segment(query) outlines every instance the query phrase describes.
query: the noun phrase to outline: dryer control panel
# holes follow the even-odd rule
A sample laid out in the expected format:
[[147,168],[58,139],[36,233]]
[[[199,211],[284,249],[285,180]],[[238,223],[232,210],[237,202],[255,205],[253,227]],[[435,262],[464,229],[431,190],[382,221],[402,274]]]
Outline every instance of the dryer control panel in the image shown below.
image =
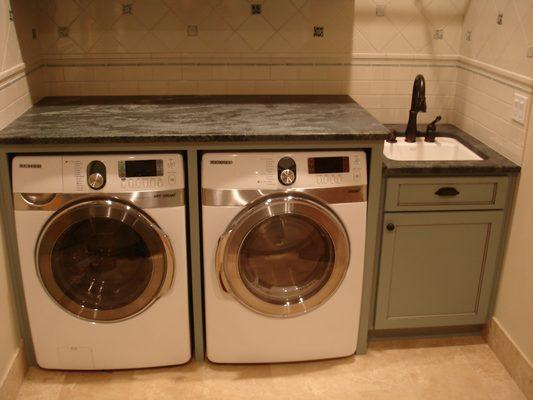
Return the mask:
[[210,189],[276,189],[299,188],[324,188],[348,186],[365,186],[367,182],[367,172],[366,153],[362,151],[318,151],[314,152],[281,152],[225,153],[209,153],[204,155],[202,162],[202,176],[203,188]]
[[145,191],[163,191],[184,188],[184,175],[183,160],[181,154],[170,154],[108,154],[53,156],[18,156],[13,159],[13,172],[14,192],[29,193],[119,193]]

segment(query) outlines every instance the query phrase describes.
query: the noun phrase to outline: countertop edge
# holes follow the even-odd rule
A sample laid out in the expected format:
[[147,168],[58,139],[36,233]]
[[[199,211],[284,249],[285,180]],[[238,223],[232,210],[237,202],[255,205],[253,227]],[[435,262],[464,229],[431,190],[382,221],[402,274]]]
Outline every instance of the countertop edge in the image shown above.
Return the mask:
[[290,134],[286,136],[267,135],[255,135],[251,136],[243,135],[224,135],[216,136],[216,138],[203,136],[174,136],[168,135],[148,137],[142,136],[137,137],[131,136],[95,137],[86,136],[82,137],[78,137],[48,138],[44,137],[36,139],[30,137],[6,138],[4,139],[0,138],[0,145],[19,146],[44,144],[48,145],[53,144],[61,145],[68,144],[79,144],[142,143],[169,143],[176,144],[199,143],[237,143],[260,142],[309,142],[332,141],[350,141],[354,142],[371,141],[379,142],[384,140],[388,135],[380,134],[328,134],[321,135],[308,135]]
[[386,138],[388,130],[349,95],[277,95],[244,95],[238,96],[226,95],[222,96],[144,96],[78,97],[48,97],[41,100],[0,132],[0,145],[42,145],[128,143],[204,143],[259,142],[368,141],[380,141]]

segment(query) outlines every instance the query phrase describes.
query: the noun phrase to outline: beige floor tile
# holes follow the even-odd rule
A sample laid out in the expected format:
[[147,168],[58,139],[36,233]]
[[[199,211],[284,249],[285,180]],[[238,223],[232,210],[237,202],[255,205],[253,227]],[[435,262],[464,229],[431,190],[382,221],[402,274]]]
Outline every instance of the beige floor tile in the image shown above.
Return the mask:
[[181,366],[138,370],[134,372],[133,380],[130,395],[130,400],[152,400],[181,399],[185,400],[190,399],[201,399],[205,397],[205,391],[203,387],[203,363],[191,362]]
[[205,362],[191,362],[182,366],[128,371],[106,372],[56,372],[31,368],[21,389],[18,400],[66,400],[113,399],[136,400],[205,399],[304,400],[332,399],[337,400],[468,400],[526,400],[505,369],[482,339],[476,336],[465,336],[456,338],[440,338],[393,340],[381,340],[372,342],[366,355],[324,361],[267,365],[222,365]]
[[62,389],[57,400],[84,400],[95,399],[102,400],[129,399],[133,381],[133,371],[116,371],[112,372],[70,372],[66,374]]
[[271,365],[235,365],[237,366],[205,363],[203,381],[206,398],[237,399],[249,399],[254,398],[267,399],[276,397],[271,397],[274,392],[272,382]]
[[51,371],[33,367],[30,368],[20,389],[18,397],[19,399],[30,400],[57,400],[63,387],[65,376],[65,372]]

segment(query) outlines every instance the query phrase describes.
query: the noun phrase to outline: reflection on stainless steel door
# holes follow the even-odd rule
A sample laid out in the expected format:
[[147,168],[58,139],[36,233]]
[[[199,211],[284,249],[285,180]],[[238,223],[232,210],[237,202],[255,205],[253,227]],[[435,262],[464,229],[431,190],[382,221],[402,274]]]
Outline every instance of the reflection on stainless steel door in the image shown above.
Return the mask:
[[248,289],[258,297],[270,303],[283,305],[289,303],[302,302],[316,294],[329,278],[331,274],[334,262],[334,249],[330,238],[322,228],[305,216],[286,214],[272,217],[258,223],[246,237],[241,247],[239,262],[241,276]]
[[150,251],[139,234],[127,225],[120,221],[104,218],[94,218],[81,221],[68,228],[58,239],[55,244],[51,255],[53,275],[62,292],[72,300],[89,308],[103,310],[110,310],[122,307],[130,303],[142,294],[149,282],[152,274],[152,265]]
[[159,227],[142,212],[133,206],[114,199],[105,200],[88,200],[70,206],[53,216],[43,229],[36,248],[36,253],[39,275],[44,286],[53,299],[63,308],[79,317],[97,321],[115,321],[130,317],[140,312],[150,305],[172,281],[173,263],[173,255],[169,240]]
[[313,197],[302,193],[278,193],[265,196],[251,203],[236,216],[219,241],[216,256],[216,266],[223,289],[232,293],[242,304],[259,313],[270,316],[281,317],[295,316],[312,310],[325,302],[335,291],[342,281],[348,267],[350,257],[348,236],[341,222],[334,212],[325,204]]

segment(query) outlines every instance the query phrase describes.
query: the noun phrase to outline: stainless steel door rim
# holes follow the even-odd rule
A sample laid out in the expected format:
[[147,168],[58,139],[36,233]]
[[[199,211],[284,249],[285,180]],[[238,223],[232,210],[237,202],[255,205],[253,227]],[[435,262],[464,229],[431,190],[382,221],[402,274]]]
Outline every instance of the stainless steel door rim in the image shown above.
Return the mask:
[[[216,270],[223,289],[230,293],[245,306],[260,314],[275,317],[292,317],[311,311],[329,299],[341,283],[347,271],[350,257],[350,249],[348,235],[342,223],[335,213],[325,204],[314,197],[301,193],[278,192],[260,198],[246,206],[233,220],[219,240],[216,252]],[[249,246],[250,240],[260,244],[261,233],[280,237],[274,240],[265,236],[263,241],[270,244],[271,249],[253,249],[255,253],[259,252],[267,263],[283,273],[285,281],[294,285],[275,285],[277,277],[268,276],[270,272],[264,269],[254,276],[245,270],[251,258]],[[306,237],[297,237],[302,230],[316,246],[311,246],[305,243]],[[296,263],[302,266],[299,271],[290,270]],[[287,301],[281,302],[285,293]],[[312,250],[318,246],[320,250]],[[250,238],[255,235],[258,239]],[[276,252],[274,247],[281,250]]]
[[[138,314],[148,307],[171,287],[174,268],[174,255],[169,238],[145,213],[131,204],[112,198],[98,198],[78,202],[70,205],[54,214],[43,227],[36,246],[36,259],[37,273],[44,287],[53,300],[62,308],[78,317],[93,321],[107,322],[123,320]],[[106,243],[107,238],[113,238],[109,231],[100,241],[98,249],[88,249],[94,244],[81,240],[77,250],[65,255],[59,254],[66,261],[60,265],[54,265],[54,261],[61,250],[58,244],[67,241],[72,245],[71,228],[87,224],[86,232],[98,224],[113,225],[110,230],[117,229],[128,236],[130,241],[138,240],[128,248],[137,253],[142,246],[144,258],[132,260],[131,254],[114,255],[113,243],[118,243],[120,254],[124,246],[123,237],[112,243]],[[69,292],[61,283],[62,277],[78,283],[91,268],[101,268],[92,275],[109,276],[111,268],[121,268],[114,274],[116,290],[110,294],[116,298],[110,303],[117,304],[116,309],[109,305],[101,307],[90,303],[102,294],[91,295],[92,286],[87,288],[87,293],[79,292]],[[122,299],[120,290],[126,292],[127,288],[120,286],[120,278],[124,275],[130,273],[127,269],[133,262],[144,271],[143,282],[137,282],[135,291],[127,293],[130,298]],[[109,284],[104,277],[100,282],[102,290]],[[102,232],[92,231],[92,239]],[[78,256],[81,252],[86,256],[83,260]]]

